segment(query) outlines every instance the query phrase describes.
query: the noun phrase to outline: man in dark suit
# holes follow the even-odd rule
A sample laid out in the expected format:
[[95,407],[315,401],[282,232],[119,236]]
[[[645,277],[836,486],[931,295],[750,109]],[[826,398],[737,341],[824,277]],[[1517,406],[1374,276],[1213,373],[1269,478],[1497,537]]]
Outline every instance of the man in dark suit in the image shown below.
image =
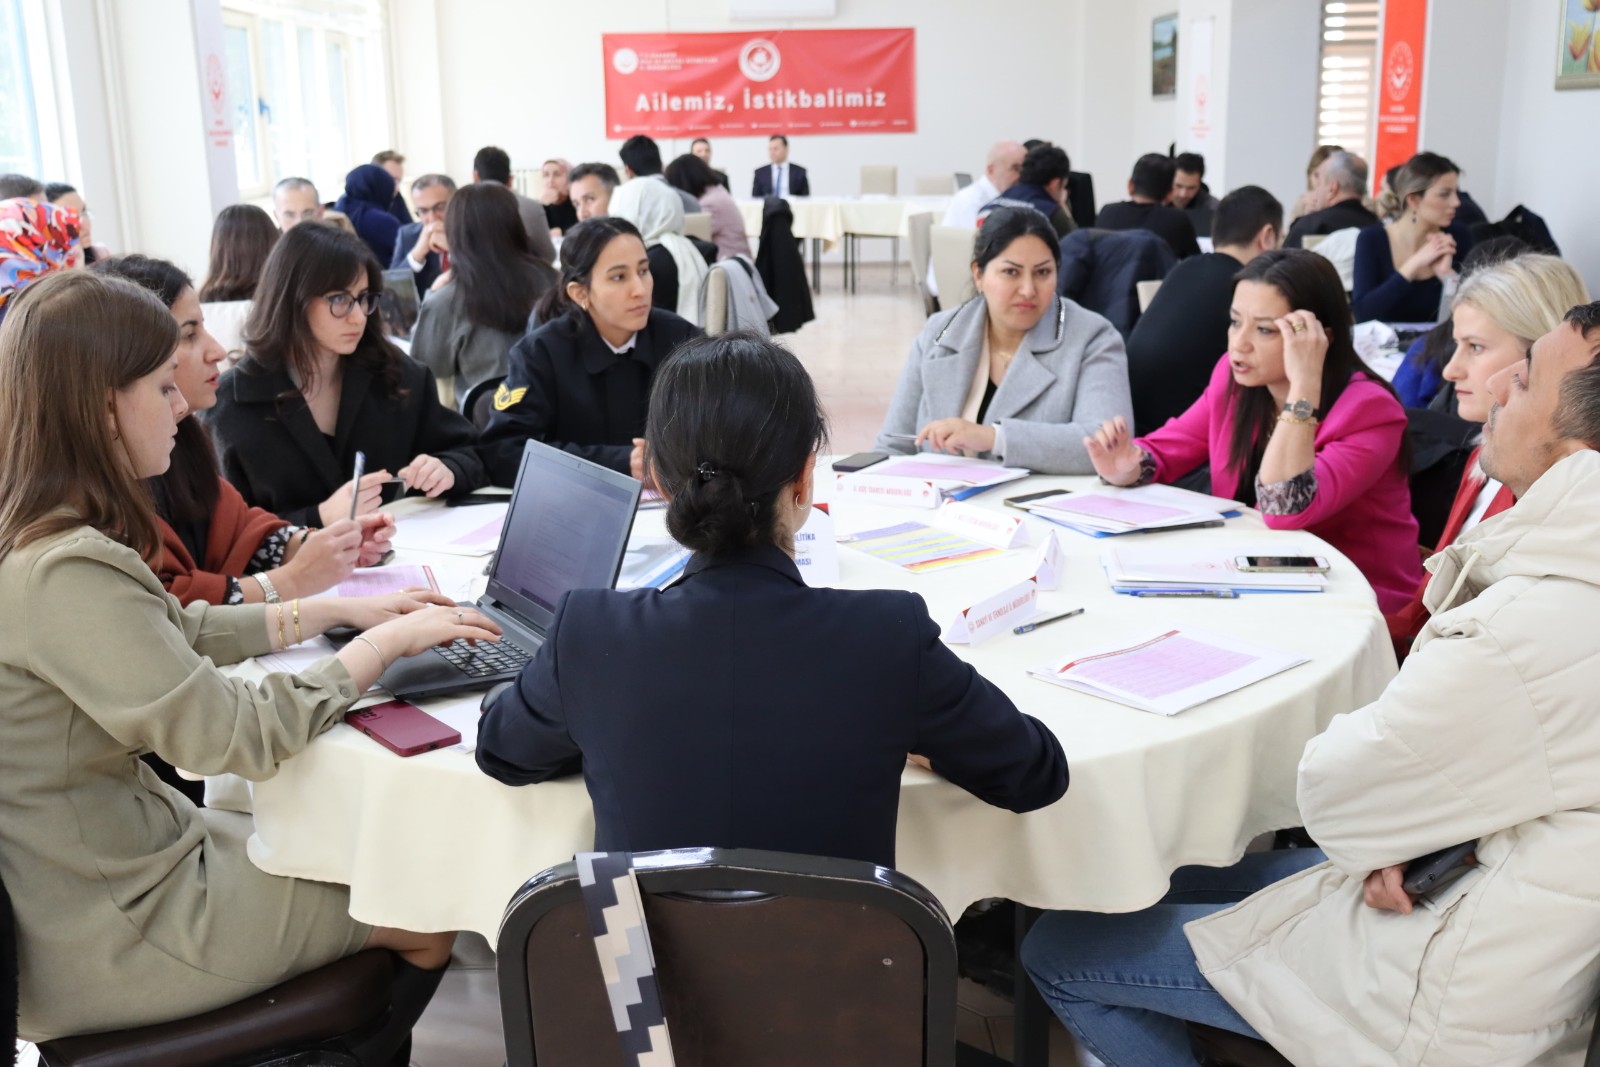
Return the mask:
[[1106,205],[1095,221],[1096,228],[1112,230],[1145,229],[1155,233],[1166,241],[1180,259],[1200,253],[1194,227],[1186,212],[1165,202],[1171,192],[1175,174],[1174,161],[1167,156],[1151,153],[1141,157],[1136,163],[1128,185],[1130,200]]
[[456,189],[454,181],[444,174],[425,174],[412,183],[411,192],[420,220],[400,227],[389,266],[393,269],[407,267],[414,273],[419,299],[425,299],[435,282],[448,268],[448,250],[445,241],[445,217],[448,204]]
[[752,196],[756,198],[797,196],[810,196],[810,190],[806,169],[788,161],[789,145],[786,136],[774,133],[769,139],[768,149],[770,165],[756,169],[754,177]]
[[1362,204],[1362,195],[1367,186],[1368,170],[1366,162],[1355,154],[1340,150],[1330,154],[1313,173],[1313,194],[1322,207],[1297,219],[1290,228],[1284,243],[1286,247],[1301,248],[1305,237],[1326,235],[1348,228],[1364,228],[1379,224],[1381,220]]

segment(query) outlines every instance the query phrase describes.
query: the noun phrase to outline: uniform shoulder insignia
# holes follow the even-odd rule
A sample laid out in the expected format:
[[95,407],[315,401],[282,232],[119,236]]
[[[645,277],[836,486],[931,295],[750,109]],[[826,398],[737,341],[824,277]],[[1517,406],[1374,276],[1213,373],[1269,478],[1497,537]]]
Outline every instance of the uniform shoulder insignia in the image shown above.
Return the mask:
[[527,393],[527,387],[520,387],[513,390],[502,383],[497,389],[493,400],[495,411],[505,411],[519,403]]

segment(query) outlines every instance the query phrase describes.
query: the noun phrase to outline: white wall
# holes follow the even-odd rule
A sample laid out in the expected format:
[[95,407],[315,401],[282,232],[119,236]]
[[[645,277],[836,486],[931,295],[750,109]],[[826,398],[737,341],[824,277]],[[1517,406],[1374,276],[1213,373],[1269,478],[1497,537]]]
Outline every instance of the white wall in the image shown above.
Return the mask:
[[[1489,212],[1498,201],[1498,172],[1502,146],[1500,135],[1508,67],[1517,60],[1507,54],[1507,43],[1500,30],[1512,16],[1512,0],[1435,0],[1430,16],[1424,66],[1419,135],[1420,147],[1448,156],[1462,168],[1462,185]],[[1523,22],[1541,23],[1547,31],[1546,44],[1554,44],[1553,17],[1527,18],[1526,0],[1514,5],[1523,9]]]
[[[1074,150],[1077,107],[1068,97],[1065,58],[1078,36],[1077,12],[1082,0],[1053,0],[987,17],[968,0],[840,0],[836,19],[733,22],[727,18],[727,0],[612,0],[604,4],[537,2],[522,0],[393,0],[391,14],[396,30],[397,106],[405,117],[408,172],[441,163],[453,176],[467,179],[475,150],[496,143],[510,152],[514,167],[535,167],[549,156],[617,163],[618,140],[606,140],[600,34],[609,32],[716,31],[782,28],[914,27],[917,32],[917,134],[795,137],[790,158],[808,169],[815,194],[857,193],[861,164],[896,164],[902,193],[912,193],[916,177],[981,171],[988,144],[1001,137],[1052,139]],[[736,193],[748,193],[753,170],[766,162],[766,137],[713,137],[714,163],[729,173]],[[410,141],[410,133],[426,123],[429,96],[436,97],[444,122],[444,158],[436,161]],[[438,84],[412,73],[426,70],[428,41],[414,26],[434,7]],[[689,139],[661,140],[665,160],[688,150]]]
[[1600,226],[1596,226],[1596,175],[1600,173],[1600,143],[1594,134],[1600,126],[1600,89],[1557,91],[1554,87],[1556,34],[1554,6],[1529,4],[1522,0],[1512,0],[1504,20],[1504,94],[1501,108],[1492,218],[1497,220],[1519,202],[1544,217],[1564,255],[1583,275],[1592,294],[1600,298]]
[[1267,188],[1289,209],[1305,185],[1305,164],[1315,147],[1319,95],[1318,60],[1320,41],[1318,0],[1234,0],[1228,27],[1229,55],[1222,173],[1226,183],[1216,188],[1219,195],[1228,188],[1251,184]]

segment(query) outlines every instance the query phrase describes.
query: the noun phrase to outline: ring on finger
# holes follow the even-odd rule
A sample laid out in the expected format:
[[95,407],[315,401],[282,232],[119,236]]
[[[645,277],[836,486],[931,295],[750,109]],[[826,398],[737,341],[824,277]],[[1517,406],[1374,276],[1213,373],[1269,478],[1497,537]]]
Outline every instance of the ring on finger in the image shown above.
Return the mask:
[[1297,320],[1292,323],[1292,330],[1296,333],[1301,333],[1307,330],[1306,324],[1302,321]]

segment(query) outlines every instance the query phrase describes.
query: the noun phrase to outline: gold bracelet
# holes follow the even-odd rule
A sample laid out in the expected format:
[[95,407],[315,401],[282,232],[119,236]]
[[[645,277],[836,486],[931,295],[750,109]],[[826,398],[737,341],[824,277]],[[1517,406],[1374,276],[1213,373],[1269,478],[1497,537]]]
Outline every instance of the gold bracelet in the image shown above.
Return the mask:
[[381,661],[383,672],[387,670],[389,663],[379,646],[364,635],[356,635],[353,640],[363,642],[373,649]]
[[288,648],[287,638],[285,628],[283,606],[280,602],[275,604],[277,619],[277,630],[280,650]]
[[297,597],[292,603],[293,624],[295,637],[295,642],[297,645],[303,641],[300,623],[299,601]]
[[1299,425],[1308,426],[1314,429],[1319,425],[1319,419],[1314,416],[1309,416],[1305,418],[1297,418],[1285,411],[1286,412],[1280,412],[1276,420],[1277,422],[1292,425]]

